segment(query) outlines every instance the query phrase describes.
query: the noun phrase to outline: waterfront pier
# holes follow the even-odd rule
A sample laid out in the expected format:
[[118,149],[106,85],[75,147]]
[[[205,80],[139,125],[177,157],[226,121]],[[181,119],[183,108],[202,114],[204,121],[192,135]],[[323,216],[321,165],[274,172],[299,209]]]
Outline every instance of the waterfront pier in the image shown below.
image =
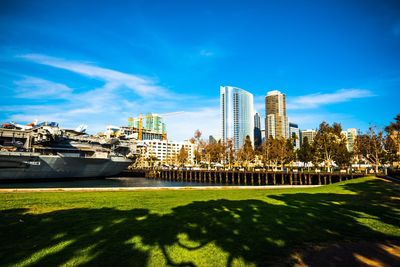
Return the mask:
[[143,176],[150,179],[157,179],[166,181],[189,182],[194,182],[212,184],[224,184],[245,186],[286,185],[325,185],[339,182],[365,176],[365,174],[359,173],[325,173],[303,172],[260,171],[247,171],[225,170],[177,170],[169,169],[167,170],[133,170],[131,173],[135,176]]

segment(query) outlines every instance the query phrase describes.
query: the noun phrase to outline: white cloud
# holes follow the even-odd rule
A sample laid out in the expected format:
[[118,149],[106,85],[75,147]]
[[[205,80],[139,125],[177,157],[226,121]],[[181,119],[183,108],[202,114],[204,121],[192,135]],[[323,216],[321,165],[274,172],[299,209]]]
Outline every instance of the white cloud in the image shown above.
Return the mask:
[[[67,70],[88,77],[104,81],[102,86],[82,92],[76,91],[64,84],[35,77],[28,77],[16,82],[15,97],[26,99],[27,105],[13,105],[2,107],[4,111],[10,114],[7,120],[12,120],[22,123],[28,123],[35,119],[42,121],[55,121],[65,128],[74,128],[78,125],[84,123],[89,126],[88,131],[92,133],[104,131],[107,125],[127,125],[127,118],[143,113],[152,112],[161,114],[177,112],[165,117],[168,135],[171,140],[182,140],[190,138],[197,128],[202,130],[207,138],[209,134],[218,135],[219,123],[219,108],[214,108],[216,103],[205,98],[175,94],[156,84],[154,80],[136,75],[124,73],[95,66],[88,63],[75,62],[36,54],[18,56],[36,63]],[[28,101],[42,99],[46,100],[63,99],[63,105],[47,101],[48,104],[35,105]],[[126,89],[132,89],[132,94],[127,98]],[[189,110],[185,112],[180,111],[190,106]],[[192,107],[194,103],[201,108]]]
[[100,67],[87,63],[62,59],[39,54],[24,54],[17,57],[37,63],[74,72],[85,76],[98,79],[104,81],[109,89],[113,89],[124,86],[133,90],[134,92],[143,97],[160,96],[168,97],[169,93],[168,90],[156,84],[156,82],[152,79],[132,74],[125,73],[110,69]]
[[370,97],[374,96],[374,94],[368,90],[360,89],[342,89],[333,93],[329,93],[323,94],[319,93],[302,96],[297,97],[293,99],[289,99],[287,105],[287,109],[293,109],[291,110],[300,109],[307,109],[316,108],[323,105],[331,104],[336,103],[347,102],[354,99]]
[[24,79],[15,82],[16,88],[16,97],[21,98],[66,98],[70,97],[73,90],[67,86],[63,84],[56,83],[42,79],[37,78],[33,77],[28,77]]

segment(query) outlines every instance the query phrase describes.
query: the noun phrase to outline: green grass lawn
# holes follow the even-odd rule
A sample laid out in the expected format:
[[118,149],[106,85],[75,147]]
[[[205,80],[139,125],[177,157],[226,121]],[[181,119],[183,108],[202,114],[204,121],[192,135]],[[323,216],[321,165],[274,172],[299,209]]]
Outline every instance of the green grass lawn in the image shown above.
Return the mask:
[[[0,193],[0,266],[73,266],[77,265],[136,266],[262,266],[274,264],[290,265],[295,263],[294,255],[325,244],[339,244],[355,242],[397,242],[400,238],[400,186],[377,178],[368,177],[317,188],[260,190],[164,190],[121,192],[72,192]],[[301,261],[307,263],[307,257]]]

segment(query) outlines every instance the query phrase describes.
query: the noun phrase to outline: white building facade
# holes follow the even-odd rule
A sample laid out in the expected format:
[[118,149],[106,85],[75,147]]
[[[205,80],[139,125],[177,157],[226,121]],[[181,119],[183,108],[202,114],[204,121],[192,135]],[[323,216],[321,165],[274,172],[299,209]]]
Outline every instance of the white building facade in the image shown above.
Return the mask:
[[307,137],[308,141],[310,144],[313,143],[315,137],[317,133],[317,131],[312,129],[308,129],[306,130],[302,130],[301,133],[301,144],[303,143],[304,139],[304,137]]
[[188,163],[194,163],[194,157],[195,145],[188,141],[178,142],[179,141],[159,140],[154,140],[148,140],[139,141],[137,142],[143,145],[145,149],[146,157],[155,156],[159,161],[167,163],[172,162],[176,159],[176,157],[179,153],[183,146],[188,153]]
[[220,99],[221,121],[221,134],[223,142],[227,142],[228,139],[232,139],[234,144],[234,148],[236,151],[241,148],[247,135],[250,137],[252,144],[254,143],[254,108],[253,95],[245,90],[236,87],[228,86],[220,86]]

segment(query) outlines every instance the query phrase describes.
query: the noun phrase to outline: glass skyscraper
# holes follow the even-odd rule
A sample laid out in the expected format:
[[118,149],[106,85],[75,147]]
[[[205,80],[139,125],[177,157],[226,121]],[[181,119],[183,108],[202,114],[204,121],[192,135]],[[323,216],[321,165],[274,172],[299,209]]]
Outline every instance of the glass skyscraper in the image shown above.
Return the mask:
[[241,148],[247,135],[249,136],[253,144],[254,140],[254,112],[253,95],[245,90],[236,87],[228,86],[220,86],[220,98],[221,120],[221,133],[222,139],[225,143],[229,139],[233,140],[234,149],[237,150]]
[[261,125],[261,117],[258,115],[260,114],[256,112],[254,116],[254,144],[255,148],[257,148],[261,146],[262,142]]

